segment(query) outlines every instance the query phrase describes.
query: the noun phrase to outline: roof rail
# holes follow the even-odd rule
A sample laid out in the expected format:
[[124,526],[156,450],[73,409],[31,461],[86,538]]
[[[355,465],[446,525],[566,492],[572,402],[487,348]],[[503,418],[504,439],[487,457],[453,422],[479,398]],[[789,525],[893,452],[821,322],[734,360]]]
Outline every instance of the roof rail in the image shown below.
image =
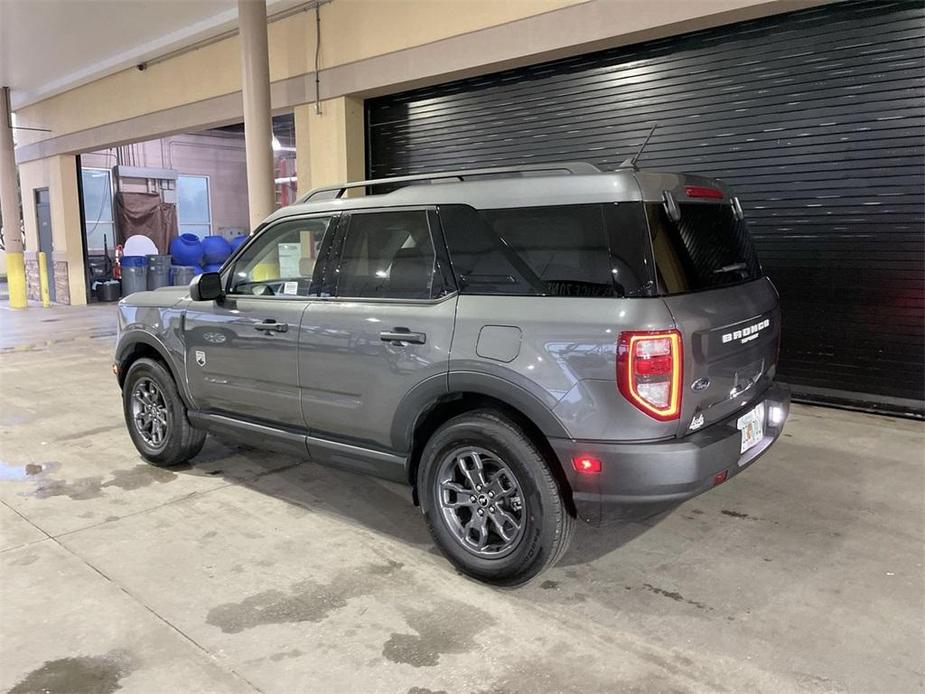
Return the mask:
[[575,175],[602,173],[599,168],[589,163],[581,162],[567,162],[565,163],[534,164],[506,167],[499,167],[430,173],[351,182],[313,189],[300,199],[298,203],[308,202],[311,198],[327,193],[335,193],[323,199],[337,199],[342,197],[348,189],[433,180],[456,179],[460,182],[472,177],[512,173],[553,172],[564,172]]

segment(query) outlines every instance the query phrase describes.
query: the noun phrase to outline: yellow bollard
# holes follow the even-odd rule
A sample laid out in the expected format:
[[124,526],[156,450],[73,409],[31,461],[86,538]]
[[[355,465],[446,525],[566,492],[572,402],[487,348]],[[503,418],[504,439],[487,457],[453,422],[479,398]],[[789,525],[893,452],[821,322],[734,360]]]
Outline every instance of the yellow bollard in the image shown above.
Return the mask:
[[16,252],[6,251],[7,271],[7,275],[9,294],[9,304],[10,308],[19,309],[24,309],[28,306],[25,274],[24,257],[22,252]]
[[41,302],[44,308],[50,307],[49,279],[47,271],[47,253],[39,251],[38,254],[38,264]]

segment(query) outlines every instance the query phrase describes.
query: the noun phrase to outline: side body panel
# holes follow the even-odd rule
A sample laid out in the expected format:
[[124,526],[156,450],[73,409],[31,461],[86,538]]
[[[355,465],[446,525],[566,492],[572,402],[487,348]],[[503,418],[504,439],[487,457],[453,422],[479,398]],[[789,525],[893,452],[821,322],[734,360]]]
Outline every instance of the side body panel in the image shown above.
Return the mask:
[[[324,299],[311,302],[303,320],[299,366],[303,410],[311,435],[402,454],[409,452],[392,436],[395,417],[404,396],[424,382],[433,382],[433,389],[444,392],[457,297],[452,295],[436,301],[403,301],[360,299]],[[381,334],[398,328],[426,334],[424,343],[383,341]]]
[[[457,383],[481,374],[507,383],[511,391],[523,391],[549,411],[559,427],[545,427],[533,418],[547,436],[602,440],[641,440],[667,438],[675,434],[677,424],[659,422],[646,416],[623,399],[616,387],[616,339],[621,330],[658,330],[673,327],[672,317],[661,299],[626,299],[463,295],[459,299],[450,363],[450,390],[455,391]],[[503,342],[498,336],[520,334],[519,348],[514,355],[512,336]],[[479,341],[487,334],[491,337],[487,345]],[[497,326],[507,326],[511,331],[500,331]],[[479,356],[493,353],[497,358]]]
[[[184,330],[186,343],[185,366],[190,389],[200,410],[269,423],[284,428],[304,428],[299,394],[298,349],[301,320],[307,304],[306,300],[269,297],[250,298],[229,296],[219,302],[190,302],[186,313]],[[270,321],[280,329],[270,330],[263,327]]]

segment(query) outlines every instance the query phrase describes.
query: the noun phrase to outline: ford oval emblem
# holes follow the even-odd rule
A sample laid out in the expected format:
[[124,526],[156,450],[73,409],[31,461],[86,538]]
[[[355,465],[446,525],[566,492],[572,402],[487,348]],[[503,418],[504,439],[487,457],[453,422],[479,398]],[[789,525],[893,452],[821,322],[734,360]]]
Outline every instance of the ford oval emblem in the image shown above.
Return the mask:
[[704,377],[694,381],[691,385],[691,389],[696,392],[700,392],[705,390],[709,388],[711,384],[710,378]]

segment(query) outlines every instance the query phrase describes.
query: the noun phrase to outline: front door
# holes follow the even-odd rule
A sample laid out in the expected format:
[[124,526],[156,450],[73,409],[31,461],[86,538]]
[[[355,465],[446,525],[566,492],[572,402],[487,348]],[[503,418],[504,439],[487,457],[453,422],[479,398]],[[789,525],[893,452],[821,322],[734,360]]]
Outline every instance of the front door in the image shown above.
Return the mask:
[[282,220],[263,231],[222,269],[227,294],[222,300],[213,302],[192,302],[187,310],[184,327],[186,343],[186,367],[191,391],[198,409],[284,428],[303,430],[305,426],[300,401],[298,363],[299,339],[303,318],[310,296],[316,295],[321,265],[318,260],[325,235],[333,225],[334,217],[327,215]]
[[341,223],[335,246],[342,249],[332,262],[336,284],[330,287],[334,296],[312,302],[304,316],[300,374],[303,391],[303,409],[312,437],[402,454],[408,452],[396,450],[391,433],[396,409],[412,388],[430,378],[445,378],[454,321],[456,298],[441,270],[446,264],[437,261],[431,227],[437,224],[426,209],[354,212]]
[[56,292],[53,259],[53,239],[50,212],[49,190],[46,188],[35,190],[35,205],[38,230],[39,251],[44,252],[48,282],[49,296],[51,302],[56,302]]

